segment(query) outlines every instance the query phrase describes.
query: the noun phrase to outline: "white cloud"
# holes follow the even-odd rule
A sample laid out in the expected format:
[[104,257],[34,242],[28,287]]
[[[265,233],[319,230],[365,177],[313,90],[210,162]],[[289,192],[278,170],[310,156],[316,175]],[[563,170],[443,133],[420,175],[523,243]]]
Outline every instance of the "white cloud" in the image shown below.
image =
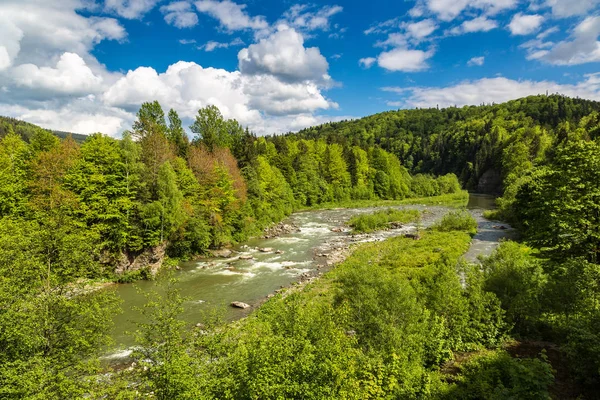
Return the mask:
[[518,4],[518,0],[422,0],[416,7],[426,8],[430,11],[438,16],[438,18],[444,21],[451,21],[467,10],[472,10],[482,12],[486,15],[494,15],[500,12],[513,8]]
[[180,38],[179,43],[183,45],[194,44],[198,42],[194,39],[181,39]]
[[482,32],[487,32],[494,29],[498,27],[498,23],[494,20],[491,20],[484,16],[479,17],[465,21],[462,24],[447,31],[446,34],[453,35],[460,35],[469,33]]
[[377,61],[379,66],[390,71],[415,72],[428,69],[427,60],[434,55],[433,51],[412,50],[400,48],[397,48],[390,51],[384,52],[378,56]]
[[600,61],[600,42],[597,40],[600,35],[600,16],[593,16],[586,18],[573,29],[570,40],[562,41],[556,44],[541,41],[538,43],[530,43],[528,50],[528,59],[538,59],[554,65],[575,65]]
[[108,12],[113,12],[124,18],[131,19],[138,19],[144,16],[148,12],[152,10],[160,0],[105,0],[105,10]]
[[13,79],[17,86],[22,86],[39,91],[48,92],[51,97],[57,94],[80,95],[100,92],[103,81],[102,77],[96,76],[79,55],[72,53],[64,53],[56,64],[56,68],[46,67],[39,67],[33,64],[23,64],[15,67],[11,73]]
[[481,66],[483,65],[485,61],[485,57],[481,56],[479,57],[474,57],[470,59],[467,63],[468,66]]
[[520,13],[516,13],[513,17],[508,27],[512,35],[529,35],[539,30],[539,29],[543,22],[544,17],[540,15],[524,15]]
[[230,42],[222,42],[210,41],[201,46],[198,47],[198,48],[207,52],[210,52],[216,49],[223,48],[227,48],[236,46],[240,46],[244,45],[244,43],[240,38],[236,38]]
[[[317,48],[305,48],[303,36],[294,30],[282,28],[269,34],[270,29],[264,29],[268,37],[247,50],[248,59],[244,59],[244,72],[202,67],[196,63],[177,62],[161,73],[147,67],[136,68],[126,74],[108,71],[92,54],[95,45],[104,40],[124,40],[128,34],[117,19],[85,16],[77,11],[92,3],[87,0],[1,0],[0,9],[0,114],[13,116],[53,129],[84,133],[102,132],[115,135],[130,127],[142,102],[158,99],[167,109],[172,107],[180,112],[186,125],[190,123],[199,108],[211,104],[218,106],[227,118],[234,118],[260,133],[270,133],[302,128],[316,121],[321,122],[332,118],[313,115],[319,111],[337,108],[337,104],[324,96],[323,89],[333,83],[327,74],[328,64]],[[220,7],[234,5],[230,21],[223,17],[222,25],[228,29],[261,28],[267,26],[262,17],[237,18],[235,10],[245,12],[244,8],[232,2],[200,2],[209,5],[209,13],[219,14]],[[142,15],[133,2],[113,1],[105,6],[131,17]],[[161,9],[168,21],[182,25],[173,14],[191,9],[177,1]],[[232,46],[243,44],[239,38],[225,44]],[[192,44],[194,40],[182,39],[181,44]],[[312,26],[321,26],[316,19]],[[220,42],[215,47],[225,47]]]
[[325,58],[317,47],[305,48],[303,36],[292,28],[280,24],[276,32],[243,50],[238,53],[239,68],[242,73],[252,75],[271,74],[287,81],[303,81],[307,80],[326,83],[331,80],[327,73],[329,65]]
[[302,5],[296,4],[283,14],[283,18],[280,22],[293,27],[301,31],[306,31],[308,32],[318,30],[328,31],[330,28],[330,18],[335,15],[343,11],[343,7],[337,5],[333,6],[325,6],[317,10],[305,4]]
[[369,57],[365,58],[361,58],[359,61],[359,65],[367,69],[372,67],[371,66],[376,62],[377,62],[377,58],[372,57]]
[[407,35],[415,39],[423,39],[429,36],[437,29],[437,25],[433,19],[426,19],[418,22],[413,23],[409,23],[403,24],[403,27],[406,31]]
[[157,73],[154,69],[141,67],[129,72],[104,93],[103,100],[109,106],[122,108],[134,112],[142,102],[155,99],[166,106],[175,108],[185,118],[192,119],[199,108],[212,104],[218,106],[226,118],[234,118],[244,125],[249,125],[255,129],[260,126],[266,127],[274,120],[284,117],[288,118],[296,114],[307,114],[324,109],[334,108],[338,106],[324,97],[315,83],[306,82],[286,83],[271,75],[245,75],[238,71],[230,72],[222,69],[204,68],[197,64],[189,62],[179,62],[172,65],[163,73]]
[[130,129],[131,125],[135,119],[135,115],[114,107],[106,107],[93,96],[76,99],[64,105],[56,104],[29,105],[25,106],[0,103],[0,115],[7,115],[36,124],[49,129],[85,134],[100,132],[111,135],[116,136],[126,129]]
[[161,7],[160,10],[164,16],[165,22],[178,28],[185,28],[192,27],[198,24],[198,16],[192,9],[192,5],[186,1],[177,1]]
[[406,96],[405,100],[398,102],[392,102],[394,106],[401,105],[411,107],[420,107],[425,108],[438,106],[442,107],[470,105],[478,105],[484,103],[499,103],[531,95],[550,93],[559,93],[573,97],[577,96],[594,100],[600,100],[600,74],[587,75],[584,81],[570,85],[565,85],[550,81],[514,80],[502,77],[481,79],[473,81],[465,81],[456,85],[447,87],[411,87],[405,88],[391,87],[383,88],[384,91],[397,93]]
[[123,40],[126,36],[125,30],[116,19],[96,17],[86,18],[78,14],[76,10],[80,9],[85,5],[83,1],[67,0],[60,2],[56,2],[41,0],[1,0],[0,5],[0,47],[6,48],[3,52],[5,60],[8,53],[10,64],[5,61],[3,65],[15,65],[26,63],[31,63],[42,66],[52,65],[56,62],[57,56],[65,52],[70,52],[78,54],[85,59],[88,64],[97,64],[95,58],[88,53],[95,45],[104,40]]
[[228,0],[219,1],[215,0],[200,0],[195,3],[196,7],[199,12],[205,13],[218,20],[223,27],[230,31],[249,29],[258,30],[265,29],[269,26],[264,17],[260,16],[251,17],[245,12],[246,4],[238,4]]
[[250,97],[248,104],[251,108],[261,110],[270,115],[274,115],[281,116],[311,112],[321,109],[338,108],[337,104],[326,100],[320,91],[317,85],[313,83],[285,83],[270,75],[258,75],[260,76],[246,77],[243,78],[243,93]]
[[600,3],[600,1],[596,0],[545,0],[545,4],[547,7],[551,7],[553,15],[557,17],[570,17],[580,15],[586,15],[597,7]]

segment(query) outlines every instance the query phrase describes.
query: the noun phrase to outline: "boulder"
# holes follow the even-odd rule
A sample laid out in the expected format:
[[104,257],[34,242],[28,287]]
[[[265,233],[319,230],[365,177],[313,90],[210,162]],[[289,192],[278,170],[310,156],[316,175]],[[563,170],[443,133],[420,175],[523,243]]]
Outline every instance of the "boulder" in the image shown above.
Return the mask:
[[258,248],[258,251],[265,253],[273,252],[274,250],[273,248],[267,247],[265,248]]
[[239,260],[252,260],[254,257],[251,255],[241,255],[240,257],[239,255]]
[[168,243],[166,242],[158,246],[146,249],[139,253],[121,253],[118,259],[113,261],[110,257],[106,257],[107,264],[117,264],[114,271],[118,276],[128,272],[132,272],[147,268],[152,275],[155,275],[161,267],[165,257],[165,253]]
[[230,305],[235,308],[246,309],[252,307],[248,304],[243,302],[237,301],[235,301],[230,304]]
[[213,250],[209,253],[211,253],[213,257],[227,258],[231,257],[233,253],[232,250],[228,249],[220,249],[216,250]]

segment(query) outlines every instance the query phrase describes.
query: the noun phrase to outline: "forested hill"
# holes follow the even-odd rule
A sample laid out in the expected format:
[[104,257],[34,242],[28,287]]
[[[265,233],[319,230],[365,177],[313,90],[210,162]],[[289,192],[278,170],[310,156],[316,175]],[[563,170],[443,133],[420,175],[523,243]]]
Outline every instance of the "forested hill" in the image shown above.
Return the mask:
[[555,95],[548,96],[538,95],[498,104],[476,106],[403,110],[385,112],[356,120],[329,123],[309,128],[287,136],[309,139],[325,139],[329,143],[335,143],[368,146],[377,145],[397,156],[405,167],[412,173],[428,173],[439,175],[451,172],[457,174],[468,189],[484,191],[501,192],[500,182],[510,173],[511,159],[522,156],[521,151],[527,151],[532,162],[541,156],[552,142],[563,139],[578,128],[587,129],[592,137],[598,136],[598,112],[600,108],[600,102]]
[[41,127],[34,124],[13,118],[0,116],[0,138],[6,136],[9,132],[13,132],[19,135],[24,141],[29,142],[36,132],[40,131],[47,131],[60,138],[64,139],[70,135],[76,142],[81,143],[87,138],[87,135],[60,131],[50,130]]

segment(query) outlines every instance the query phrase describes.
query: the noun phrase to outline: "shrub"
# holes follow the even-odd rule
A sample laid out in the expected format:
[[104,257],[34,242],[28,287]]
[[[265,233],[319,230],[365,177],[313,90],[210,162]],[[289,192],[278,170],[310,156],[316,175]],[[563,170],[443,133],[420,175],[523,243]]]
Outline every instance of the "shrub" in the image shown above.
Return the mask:
[[491,400],[510,399],[550,399],[548,388],[554,379],[552,369],[543,354],[542,359],[512,358],[506,351],[494,351],[475,357],[461,366],[461,374],[456,385],[447,398],[454,399],[487,399]]
[[432,227],[435,230],[444,232],[459,231],[466,231],[471,234],[475,234],[477,230],[477,222],[474,218],[468,211],[464,210],[458,211],[453,211],[446,214],[441,220],[441,221]]
[[353,231],[357,233],[366,233],[387,228],[390,222],[406,223],[416,221],[419,217],[421,213],[417,210],[398,210],[390,208],[389,209],[368,214],[360,215],[351,218],[347,225],[353,228]]

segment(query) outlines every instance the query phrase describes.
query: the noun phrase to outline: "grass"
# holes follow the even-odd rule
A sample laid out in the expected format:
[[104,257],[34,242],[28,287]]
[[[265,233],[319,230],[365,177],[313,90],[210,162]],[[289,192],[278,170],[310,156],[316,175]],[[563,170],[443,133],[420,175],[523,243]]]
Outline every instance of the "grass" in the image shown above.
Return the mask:
[[405,205],[437,205],[455,208],[461,208],[466,207],[469,197],[468,191],[461,191],[457,193],[430,197],[409,198],[398,200],[382,200],[378,199],[366,200],[352,200],[329,203],[323,203],[316,205],[302,207],[294,211],[302,211],[328,209],[349,208],[387,207]]
[[391,222],[402,223],[414,222],[418,220],[420,216],[420,212],[417,210],[399,210],[390,208],[388,209],[368,214],[358,215],[350,219],[348,225],[353,228],[353,233],[366,233],[386,229]]

